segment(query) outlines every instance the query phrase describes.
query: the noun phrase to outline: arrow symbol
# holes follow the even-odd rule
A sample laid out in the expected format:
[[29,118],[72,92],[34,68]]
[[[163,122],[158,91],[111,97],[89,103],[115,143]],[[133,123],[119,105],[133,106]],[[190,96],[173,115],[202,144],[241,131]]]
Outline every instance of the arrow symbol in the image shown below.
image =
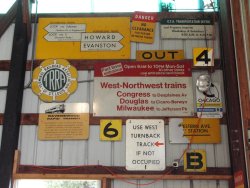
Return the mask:
[[165,144],[158,141],[154,143],[156,144],[155,145],[158,147],[161,145],[163,145]]

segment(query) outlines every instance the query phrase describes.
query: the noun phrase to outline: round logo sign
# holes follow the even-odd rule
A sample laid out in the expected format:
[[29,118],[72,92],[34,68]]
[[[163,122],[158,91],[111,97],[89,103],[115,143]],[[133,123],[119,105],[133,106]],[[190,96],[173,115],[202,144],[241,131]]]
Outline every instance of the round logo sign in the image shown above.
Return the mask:
[[50,59],[43,61],[40,66],[35,69],[33,73],[32,88],[33,92],[38,95],[40,99],[46,102],[61,102],[66,100],[72,92],[73,93],[77,88],[77,71],[75,67],[71,66],[69,62],[63,59]]

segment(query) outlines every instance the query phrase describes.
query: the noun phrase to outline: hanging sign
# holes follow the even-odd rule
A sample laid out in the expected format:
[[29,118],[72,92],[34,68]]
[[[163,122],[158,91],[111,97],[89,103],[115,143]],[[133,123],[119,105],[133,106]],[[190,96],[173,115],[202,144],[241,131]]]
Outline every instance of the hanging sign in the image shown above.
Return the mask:
[[84,139],[88,139],[89,135],[89,105],[86,103],[44,103],[40,105],[39,115],[38,132],[38,136],[39,140],[67,140]]
[[32,91],[37,95],[38,95],[40,99],[46,102],[50,102],[54,101],[61,102],[66,100],[72,92],[73,93],[77,88],[77,78],[78,76],[76,68],[71,65],[70,64],[67,60],[61,59],[48,59],[44,61],[34,70],[33,74],[32,87]]
[[109,141],[117,141],[122,139],[122,120],[120,119],[101,119],[100,122],[100,140]]
[[206,172],[206,166],[207,168],[206,161],[206,154],[205,150],[189,150],[185,152],[184,157],[184,172]]
[[193,107],[193,100],[191,64],[184,62],[173,63],[165,62],[126,62],[122,63],[99,63],[95,64],[94,79],[94,108],[93,110],[94,116],[189,116],[193,115],[194,110]]
[[175,60],[183,60],[184,58],[184,51],[182,50],[140,50],[136,51],[136,60],[139,61],[158,61]]
[[157,119],[128,119],[126,122],[126,170],[132,170],[151,171],[158,170],[156,171],[164,170],[166,166],[165,163],[165,142],[164,121]]
[[130,17],[103,17],[101,18],[39,18],[37,43],[36,52],[36,58],[39,59],[55,58],[76,59],[130,59]]
[[199,144],[203,143],[205,144],[216,143],[220,143],[221,141],[220,130],[219,119],[212,119],[186,118],[170,118],[169,123],[169,137],[170,143],[192,143]]
[[196,66],[214,66],[214,60],[213,49],[211,48],[193,48],[193,65]]
[[152,43],[154,42],[155,28],[156,18],[157,14],[156,13],[140,12],[135,12],[133,15],[131,29],[131,41],[145,43]]
[[214,33],[214,26],[212,20],[208,19],[191,19],[171,18],[161,19],[161,38],[164,39],[204,39],[202,40],[209,39],[213,39],[215,38]]
[[222,102],[220,85],[217,83],[212,83],[210,88],[208,92],[200,92],[196,87],[196,98],[197,116],[200,118],[221,118],[223,117],[223,113]]

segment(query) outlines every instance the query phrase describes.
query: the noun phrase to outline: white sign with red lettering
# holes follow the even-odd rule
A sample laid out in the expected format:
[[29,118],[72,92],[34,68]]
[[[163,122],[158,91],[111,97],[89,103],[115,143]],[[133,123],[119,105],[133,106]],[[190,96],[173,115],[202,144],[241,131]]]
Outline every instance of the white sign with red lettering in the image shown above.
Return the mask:
[[160,119],[128,119],[126,122],[126,170],[137,170],[150,171],[155,170],[159,171],[160,170],[164,170],[166,166],[165,163],[165,142],[164,121]]
[[191,68],[191,64],[184,62],[173,63],[167,62],[120,62],[118,63],[101,63],[95,64],[94,93],[94,107],[93,111],[95,116],[192,116],[194,112],[193,97]]

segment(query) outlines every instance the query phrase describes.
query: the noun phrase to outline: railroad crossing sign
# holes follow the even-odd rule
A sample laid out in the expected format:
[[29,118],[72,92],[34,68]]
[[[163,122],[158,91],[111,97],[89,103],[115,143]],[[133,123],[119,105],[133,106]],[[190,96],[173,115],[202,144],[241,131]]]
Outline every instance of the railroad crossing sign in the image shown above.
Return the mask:
[[160,119],[128,119],[126,122],[126,170],[133,170],[152,171],[157,170],[157,171],[165,169],[165,142],[164,125],[164,121]]

